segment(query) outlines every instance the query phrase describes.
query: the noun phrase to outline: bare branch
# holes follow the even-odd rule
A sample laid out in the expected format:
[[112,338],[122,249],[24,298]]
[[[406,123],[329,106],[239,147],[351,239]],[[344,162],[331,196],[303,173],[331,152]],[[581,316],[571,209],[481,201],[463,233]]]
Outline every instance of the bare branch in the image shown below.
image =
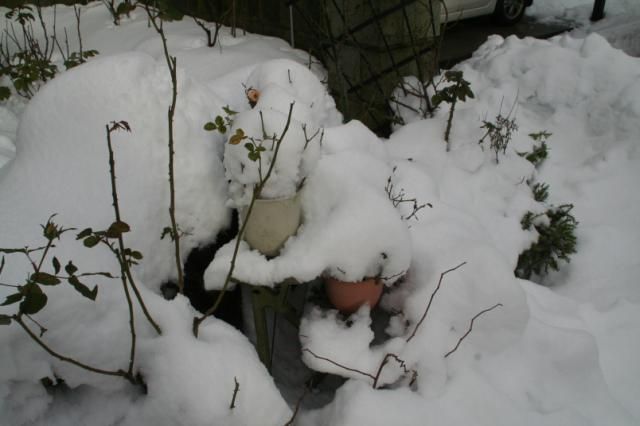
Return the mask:
[[235,404],[236,402],[237,394],[238,394],[240,387],[239,382],[238,382],[236,377],[234,375],[234,379],[235,385],[231,402],[229,407],[232,411],[236,406]]
[[419,328],[427,316],[435,296],[439,290],[441,286],[444,276],[451,272],[452,272],[460,268],[466,264],[466,261],[457,266],[441,273],[438,283],[436,288],[431,295],[429,301],[425,310],[421,318],[417,324],[409,338],[407,339],[407,343],[411,341],[415,336]]
[[465,334],[461,336],[454,348],[444,355],[445,359],[450,355],[456,351],[462,342],[471,332],[473,328],[474,322],[477,318],[484,314],[497,308],[504,306],[500,303],[497,304],[476,314],[471,320],[469,327]]
[[303,348],[301,352],[307,352],[317,359],[328,362],[333,365],[343,369],[349,371],[368,377],[376,381],[376,376],[356,369],[345,366],[330,359],[325,357],[320,356],[316,354],[307,348]]
[[383,359],[376,374],[373,384],[373,389],[376,389],[381,374],[384,368],[388,364],[389,359],[393,359],[399,363],[399,365],[403,370],[405,374],[412,373],[412,378],[411,382],[413,383],[417,377],[418,374],[416,370],[412,369],[408,369],[406,366],[406,362],[400,358],[395,354],[391,353],[387,353]]

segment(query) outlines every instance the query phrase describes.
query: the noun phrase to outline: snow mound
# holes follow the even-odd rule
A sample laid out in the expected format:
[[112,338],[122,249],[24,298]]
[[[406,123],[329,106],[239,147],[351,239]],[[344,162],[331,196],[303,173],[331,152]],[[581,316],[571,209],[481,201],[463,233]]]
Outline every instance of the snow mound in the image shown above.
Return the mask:
[[[119,200],[123,219],[133,229],[125,238],[128,245],[145,254],[144,262],[134,270],[146,285],[157,287],[176,276],[172,259],[173,246],[169,240],[160,241],[162,229],[170,223],[168,215],[169,195],[167,176],[168,160],[166,111],[171,99],[170,82],[166,65],[143,53],[131,53],[99,59],[62,74],[45,86],[29,104],[20,122],[16,158],[8,167],[0,191],[3,202],[0,208],[0,230],[5,247],[37,246],[40,232],[39,226],[50,214],[57,213],[56,222],[67,227],[105,229],[114,221],[110,187],[105,126],[112,121],[126,120],[132,128],[131,133],[115,132],[113,138]],[[229,215],[224,205],[226,188],[217,143],[202,128],[208,112],[220,108],[220,103],[214,95],[180,70],[175,128],[175,159],[177,220],[184,235],[181,254],[184,258],[192,248],[210,241],[227,222]],[[90,251],[77,244],[59,246],[65,257],[97,270],[103,265],[113,263],[107,250],[99,248]],[[19,280],[23,272],[11,262],[4,272],[6,281]],[[13,189],[29,181],[23,191]]]

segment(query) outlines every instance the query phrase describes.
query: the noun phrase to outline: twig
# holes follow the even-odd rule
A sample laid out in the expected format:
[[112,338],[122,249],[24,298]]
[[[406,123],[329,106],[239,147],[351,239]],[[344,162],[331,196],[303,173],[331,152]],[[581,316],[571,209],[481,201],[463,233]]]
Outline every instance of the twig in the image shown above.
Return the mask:
[[465,334],[461,336],[454,348],[444,355],[445,359],[450,355],[456,351],[462,342],[471,332],[473,328],[474,322],[477,318],[484,314],[497,308],[504,306],[500,303],[498,303],[493,306],[482,311],[477,314],[471,319],[469,327]]
[[68,357],[62,355],[56,352],[52,349],[30,330],[28,326],[25,324],[20,315],[13,315],[11,318],[19,324],[32,339],[48,353],[61,361],[69,363],[91,372],[105,375],[122,377],[134,384],[136,384],[134,377],[122,370],[112,371],[114,370],[105,370],[90,366]]
[[405,374],[413,373],[412,376],[412,383],[417,376],[417,371],[412,369],[410,371],[406,366],[406,362],[398,357],[397,354],[389,353],[385,355],[379,367],[374,379],[373,386],[372,384],[373,389],[376,389],[381,374],[389,359],[393,359],[397,361],[403,370]]
[[407,343],[411,341],[415,336],[419,328],[425,319],[429,311],[435,296],[439,290],[443,280],[444,276],[451,272],[452,272],[460,268],[466,264],[466,262],[462,262],[462,263],[455,267],[445,271],[441,274],[436,288],[431,295],[429,301],[425,310],[421,318],[417,324],[409,338],[407,339]]
[[[121,231],[118,235],[118,245],[119,249],[117,253],[118,260],[121,268],[121,279],[127,303],[128,309],[130,333],[131,340],[130,349],[129,363],[127,371],[129,375],[133,375],[133,367],[135,359],[136,343],[135,321],[133,307],[126,276],[126,270],[129,266],[125,257],[125,247]],[[106,126],[107,136],[107,140],[109,155],[109,166],[111,182],[113,205],[116,222],[120,224],[121,220],[117,193],[114,156],[111,139],[111,132],[118,128],[116,124],[113,124],[112,127]]]
[[236,377],[234,375],[234,379],[235,385],[231,402],[229,407],[232,411],[236,406],[235,404],[236,402],[237,394],[238,394],[240,387],[239,382],[238,382]]
[[282,142],[288,131],[291,122],[294,103],[291,102],[285,126],[277,141],[271,163],[266,175],[254,189],[250,203],[244,220],[236,238],[232,259],[224,284],[213,306],[206,311],[201,317],[194,317],[192,330],[195,337],[198,337],[199,325],[210,315],[216,311],[222,300],[230,283],[235,266],[240,244],[250,216],[252,212],[255,202],[259,197],[270,176],[275,165],[279,150]]
[[343,369],[349,371],[368,377],[376,381],[376,376],[356,369],[345,366],[330,359],[325,357],[320,356],[316,354],[307,348],[303,348],[301,352],[307,352],[313,356],[314,358],[328,362],[333,365]]
[[178,292],[184,293],[184,274],[180,250],[180,235],[175,215],[176,205],[175,197],[174,150],[174,120],[177,98],[177,59],[169,54],[166,36],[163,29],[162,20],[159,25],[156,21],[158,15],[153,15],[148,5],[145,5],[146,10],[152,24],[156,31],[161,37],[165,59],[169,68],[172,85],[172,96],[171,103],[168,110],[168,126],[169,172],[170,198],[170,203],[169,212],[175,250],[175,260],[178,277]]
[[301,405],[301,404],[309,389],[309,386],[306,385],[303,392],[299,398],[298,399],[293,412],[292,416],[289,420],[284,426],[293,426]]
[[[148,311],[134,281],[125,255],[125,250],[124,241],[121,233],[119,233],[118,238],[119,253],[116,255],[121,266],[121,277],[127,298],[128,303],[130,303],[128,288],[125,278],[126,277],[137,298],[139,304],[144,314],[157,333],[161,335],[161,329],[153,319]],[[119,128],[123,128],[130,131],[128,123],[124,122],[116,123],[112,122],[111,127],[106,124],[107,142],[109,153],[109,163],[112,193],[112,200],[116,222],[121,222],[120,212],[117,191],[115,169],[115,162],[111,138],[111,132]],[[133,314],[131,305],[130,311],[131,319]]]

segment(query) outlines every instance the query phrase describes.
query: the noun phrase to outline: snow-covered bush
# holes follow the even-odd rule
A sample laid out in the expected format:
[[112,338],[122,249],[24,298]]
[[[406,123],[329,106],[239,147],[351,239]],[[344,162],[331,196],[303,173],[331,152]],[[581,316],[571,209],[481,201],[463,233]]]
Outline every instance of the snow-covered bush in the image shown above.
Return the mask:
[[236,114],[230,133],[232,135],[225,147],[224,160],[226,175],[229,180],[229,191],[235,207],[248,206],[256,187],[267,177],[268,170],[272,171],[260,194],[261,199],[278,199],[292,197],[299,191],[306,178],[314,169],[320,156],[320,146],[322,139],[322,130],[291,118],[298,105],[294,101],[290,105],[292,114],[284,114],[276,110],[257,108]]

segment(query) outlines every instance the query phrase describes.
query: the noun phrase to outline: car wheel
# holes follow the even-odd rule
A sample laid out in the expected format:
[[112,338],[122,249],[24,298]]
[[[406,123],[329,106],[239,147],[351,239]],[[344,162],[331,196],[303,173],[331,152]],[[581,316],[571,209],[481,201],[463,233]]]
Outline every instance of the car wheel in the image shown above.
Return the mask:
[[494,18],[499,24],[506,25],[511,25],[517,23],[523,17],[527,2],[526,0],[497,0],[496,7],[494,13]]

